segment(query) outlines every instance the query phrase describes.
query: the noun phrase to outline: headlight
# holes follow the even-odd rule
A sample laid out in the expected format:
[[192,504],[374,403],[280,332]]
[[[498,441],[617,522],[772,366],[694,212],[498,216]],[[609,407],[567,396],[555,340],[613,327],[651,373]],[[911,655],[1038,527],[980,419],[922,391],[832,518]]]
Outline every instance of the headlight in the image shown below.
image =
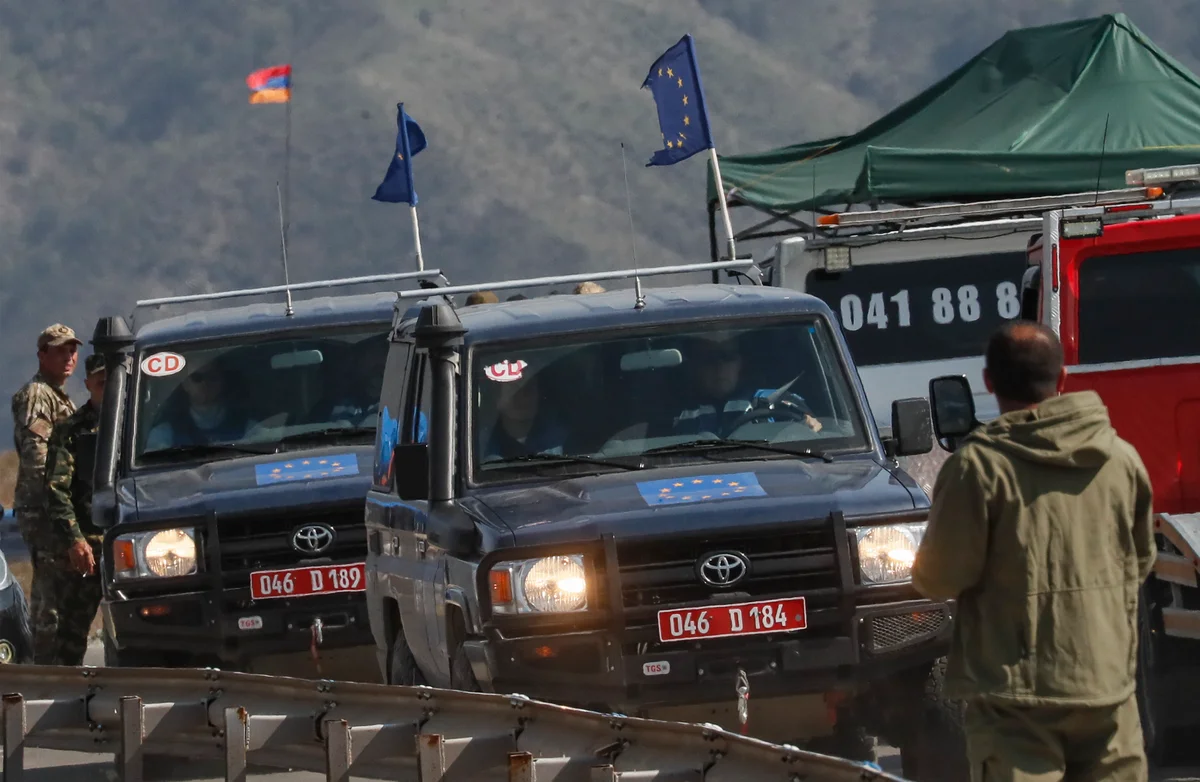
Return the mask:
[[549,557],[503,562],[493,567],[489,574],[492,607],[496,613],[559,613],[583,611],[587,609],[587,578],[582,555],[559,555]]
[[864,584],[890,584],[909,580],[917,549],[925,531],[926,522],[911,524],[902,524],[860,528],[856,530],[856,540],[862,580]]
[[197,555],[194,529],[174,528],[170,529],[125,534],[116,537],[113,546],[114,571],[117,578],[128,579],[146,577],[170,577],[188,575],[197,572]]

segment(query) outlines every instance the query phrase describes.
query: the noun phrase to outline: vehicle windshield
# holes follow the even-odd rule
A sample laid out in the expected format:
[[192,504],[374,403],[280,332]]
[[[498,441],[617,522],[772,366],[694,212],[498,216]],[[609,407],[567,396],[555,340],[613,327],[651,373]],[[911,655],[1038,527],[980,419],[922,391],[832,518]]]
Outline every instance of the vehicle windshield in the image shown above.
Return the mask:
[[473,458],[475,475],[485,480],[490,470],[541,470],[559,461],[564,469],[593,469],[605,459],[620,464],[639,463],[622,457],[704,458],[705,452],[721,448],[723,458],[744,458],[730,444],[746,444],[746,458],[765,458],[764,454],[812,451],[815,456],[869,447],[858,404],[826,321],[814,318],[753,325],[694,325],[633,336],[626,332],[588,335],[522,344],[488,345],[474,349],[471,359]]
[[293,335],[281,338],[247,338],[215,344],[163,346],[139,353],[134,461],[156,463],[211,453],[270,452],[314,445],[324,439],[372,441],[376,424],[376,412],[388,344],[385,326]]
[[934,361],[980,355],[992,330],[1020,314],[1020,283],[1027,264],[1025,252],[1000,252],[970,256],[934,258],[903,262],[863,264],[842,272],[811,271],[806,278],[805,291],[827,302],[838,315],[857,366]]

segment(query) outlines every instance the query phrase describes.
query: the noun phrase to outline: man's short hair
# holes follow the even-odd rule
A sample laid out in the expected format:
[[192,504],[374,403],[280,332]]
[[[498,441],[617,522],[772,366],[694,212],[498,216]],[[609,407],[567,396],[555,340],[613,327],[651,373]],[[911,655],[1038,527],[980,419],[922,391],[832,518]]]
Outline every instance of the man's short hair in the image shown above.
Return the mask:
[[1003,325],[992,334],[987,345],[985,361],[995,396],[1005,400],[1022,404],[1037,404],[1055,395],[1058,389],[1058,381],[1064,362],[1062,345],[1056,334],[1048,326],[1030,321],[1012,321]]
[[85,372],[86,376],[90,376],[95,373],[106,369],[104,356],[102,354],[94,353],[86,358],[85,363]]
[[586,281],[578,284],[574,290],[574,294],[588,294],[601,293],[605,292],[605,288],[597,283],[592,281]]

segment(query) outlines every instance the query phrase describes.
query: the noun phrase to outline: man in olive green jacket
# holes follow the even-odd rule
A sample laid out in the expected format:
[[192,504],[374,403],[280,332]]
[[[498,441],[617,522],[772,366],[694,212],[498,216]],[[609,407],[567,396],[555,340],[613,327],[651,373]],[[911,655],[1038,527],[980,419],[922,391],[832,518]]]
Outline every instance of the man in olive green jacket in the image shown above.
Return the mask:
[[1134,447],[1118,437],[1098,394],[1088,391],[1060,395],[1066,379],[1061,345],[1053,331],[1032,322],[1013,322],[999,329],[988,343],[984,381],[999,403],[1001,416],[971,433],[943,466],[936,480],[927,531],[916,555],[912,576],[915,587],[928,598],[959,600],[947,675],[947,696],[965,701],[968,750],[974,780],[1146,780],[1148,775],[1135,693],[1138,591],[1155,561],[1150,481]]

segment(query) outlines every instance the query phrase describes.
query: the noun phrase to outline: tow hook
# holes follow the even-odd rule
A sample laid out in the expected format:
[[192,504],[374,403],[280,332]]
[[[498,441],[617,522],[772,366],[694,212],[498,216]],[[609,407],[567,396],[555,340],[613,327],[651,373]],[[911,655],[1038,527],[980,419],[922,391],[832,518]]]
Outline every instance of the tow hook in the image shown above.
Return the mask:
[[322,677],[322,672],[318,648],[323,642],[323,623],[320,617],[315,617],[311,626],[311,636],[310,651],[317,673],[318,677]]
[[737,696],[737,709],[741,732],[744,736],[748,734],[748,705],[750,694],[750,688],[747,675],[743,669],[739,668],[737,672],[736,684],[735,688]]

